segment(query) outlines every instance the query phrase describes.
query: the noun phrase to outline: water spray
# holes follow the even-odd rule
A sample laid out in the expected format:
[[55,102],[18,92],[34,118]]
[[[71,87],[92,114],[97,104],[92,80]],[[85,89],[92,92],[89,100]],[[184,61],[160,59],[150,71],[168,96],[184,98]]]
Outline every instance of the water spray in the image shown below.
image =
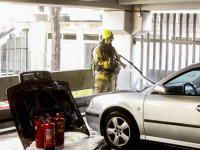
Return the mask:
[[[140,75],[138,75],[139,77],[145,80],[150,84],[155,84],[155,83],[145,77],[141,71],[133,64],[134,63],[128,60],[124,57],[121,55],[119,56],[125,60],[130,64],[138,71]],[[122,67],[125,69],[127,65],[124,64],[120,61],[118,61],[124,65]],[[130,71],[134,73],[133,70],[129,69]],[[125,66],[125,67],[124,68],[124,66]],[[137,74],[136,73],[136,75],[137,75]]]

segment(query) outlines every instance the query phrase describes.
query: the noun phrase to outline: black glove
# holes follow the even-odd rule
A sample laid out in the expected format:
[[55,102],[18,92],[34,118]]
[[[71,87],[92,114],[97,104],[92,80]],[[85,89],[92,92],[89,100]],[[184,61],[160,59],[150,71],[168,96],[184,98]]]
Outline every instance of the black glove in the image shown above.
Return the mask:
[[120,71],[120,66],[118,62],[115,62],[115,65],[113,69],[113,73],[116,75],[118,75]]
[[110,61],[111,66],[112,70],[114,70],[116,65],[116,61]]

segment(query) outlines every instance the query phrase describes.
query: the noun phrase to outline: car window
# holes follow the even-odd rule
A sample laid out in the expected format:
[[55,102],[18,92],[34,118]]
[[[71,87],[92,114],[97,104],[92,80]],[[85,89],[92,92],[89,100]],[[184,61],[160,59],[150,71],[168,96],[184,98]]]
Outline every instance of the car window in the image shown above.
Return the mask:
[[167,88],[168,90],[168,94],[171,95],[193,95],[195,96],[200,95],[200,69],[198,70],[192,70],[183,74],[182,74],[179,76],[164,84]]

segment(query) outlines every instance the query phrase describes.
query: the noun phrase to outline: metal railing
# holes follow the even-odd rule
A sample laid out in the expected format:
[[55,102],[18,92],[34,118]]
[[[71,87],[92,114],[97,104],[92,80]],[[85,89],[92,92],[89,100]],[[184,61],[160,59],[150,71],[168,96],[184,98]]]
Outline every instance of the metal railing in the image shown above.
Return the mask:
[[[135,42],[141,42],[140,50],[140,69],[142,72],[146,72],[146,77],[156,82],[169,75],[169,74],[181,69],[193,63],[200,61],[200,57],[195,56],[200,53],[200,42],[198,37],[200,36],[200,31],[197,29],[200,25],[197,21],[200,14],[193,13],[195,14],[172,13],[174,14],[166,13],[154,13],[152,17],[152,25],[153,29],[152,32],[142,35],[141,38],[134,38]],[[143,85],[142,80],[140,84],[141,88]],[[149,65],[152,64],[152,66]]]

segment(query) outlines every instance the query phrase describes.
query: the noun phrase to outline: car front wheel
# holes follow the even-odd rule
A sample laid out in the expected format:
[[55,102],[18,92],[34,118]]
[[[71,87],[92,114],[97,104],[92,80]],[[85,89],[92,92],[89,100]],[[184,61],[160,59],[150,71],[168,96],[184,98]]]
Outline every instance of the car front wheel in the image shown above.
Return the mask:
[[139,132],[134,121],[130,121],[133,120],[129,117],[119,112],[115,112],[117,111],[110,113],[106,119],[105,122],[103,129],[104,137],[109,146],[110,146],[113,148],[118,149],[134,147],[138,144],[139,140]]

